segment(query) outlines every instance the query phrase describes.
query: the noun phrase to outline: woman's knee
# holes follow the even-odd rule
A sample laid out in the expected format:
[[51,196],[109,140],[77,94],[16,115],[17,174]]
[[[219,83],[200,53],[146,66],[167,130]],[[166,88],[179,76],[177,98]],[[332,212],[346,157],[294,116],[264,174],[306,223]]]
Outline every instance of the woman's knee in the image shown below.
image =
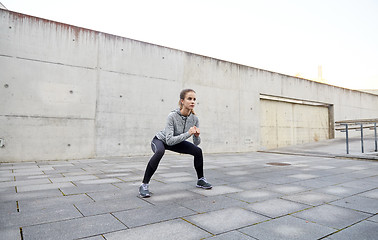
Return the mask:
[[155,156],[160,157],[158,158],[162,158],[165,153],[165,149],[156,149],[155,153],[154,151]]
[[155,155],[162,156],[164,155],[165,151],[165,149],[163,145],[159,142],[152,141],[151,144],[151,148]]
[[200,147],[196,147],[193,154],[195,156],[202,156],[202,149]]

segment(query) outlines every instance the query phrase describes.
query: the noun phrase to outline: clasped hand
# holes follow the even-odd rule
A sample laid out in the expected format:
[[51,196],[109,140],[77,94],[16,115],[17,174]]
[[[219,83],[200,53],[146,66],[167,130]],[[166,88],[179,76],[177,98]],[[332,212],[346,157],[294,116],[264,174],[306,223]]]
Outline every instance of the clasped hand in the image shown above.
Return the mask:
[[193,135],[194,134],[197,138],[200,134],[200,129],[195,126],[194,126],[190,128],[188,132],[191,134],[189,135]]

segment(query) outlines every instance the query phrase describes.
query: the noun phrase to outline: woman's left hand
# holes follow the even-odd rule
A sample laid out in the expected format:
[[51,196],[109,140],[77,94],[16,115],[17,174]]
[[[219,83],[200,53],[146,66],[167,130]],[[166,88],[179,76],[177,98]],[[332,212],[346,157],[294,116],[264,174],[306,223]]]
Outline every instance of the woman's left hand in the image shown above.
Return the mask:
[[197,137],[200,135],[200,129],[195,126],[194,125],[194,129],[197,131],[193,134]]

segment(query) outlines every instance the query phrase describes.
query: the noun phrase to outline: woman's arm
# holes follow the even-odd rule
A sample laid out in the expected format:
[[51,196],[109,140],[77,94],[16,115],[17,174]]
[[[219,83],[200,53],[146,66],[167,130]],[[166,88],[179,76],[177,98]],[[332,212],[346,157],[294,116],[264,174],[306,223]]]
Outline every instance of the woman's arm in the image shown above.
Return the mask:
[[188,132],[183,133],[177,136],[174,136],[174,120],[172,115],[169,115],[167,120],[167,124],[165,130],[166,141],[167,145],[171,146],[179,143],[186,140],[187,139],[192,135]]
[[200,132],[199,125],[199,121],[197,117],[197,120],[195,124],[195,126],[197,129],[197,133],[195,134],[193,134],[193,142],[195,145],[199,145],[201,143]]

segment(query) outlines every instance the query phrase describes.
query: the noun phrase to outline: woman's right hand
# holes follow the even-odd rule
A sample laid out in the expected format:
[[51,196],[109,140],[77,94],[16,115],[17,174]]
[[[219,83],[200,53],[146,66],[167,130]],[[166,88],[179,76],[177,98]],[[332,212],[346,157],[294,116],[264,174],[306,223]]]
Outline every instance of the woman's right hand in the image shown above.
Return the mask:
[[189,132],[190,135],[192,135],[196,133],[196,128],[195,127],[191,127],[188,132]]

